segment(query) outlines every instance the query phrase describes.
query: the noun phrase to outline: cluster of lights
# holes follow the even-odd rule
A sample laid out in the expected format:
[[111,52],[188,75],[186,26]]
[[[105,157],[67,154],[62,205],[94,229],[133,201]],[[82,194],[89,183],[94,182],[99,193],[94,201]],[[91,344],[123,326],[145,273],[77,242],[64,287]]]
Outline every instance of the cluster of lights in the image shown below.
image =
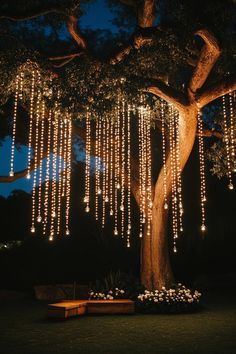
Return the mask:
[[[120,92],[114,117],[97,117],[95,127],[95,194],[95,216],[96,220],[101,220],[102,227],[104,227],[107,214],[114,220],[114,236],[121,235],[121,237],[126,239],[126,245],[130,248],[131,226],[132,213],[131,206],[131,118],[134,110],[130,105],[126,103],[125,99]],[[141,165],[143,186],[142,184],[143,208],[144,212],[147,216],[142,215],[142,230],[146,221],[148,231],[150,234],[151,218],[151,209],[152,205],[151,198],[151,140],[150,131],[151,127],[150,112],[149,108],[143,108],[142,117],[142,146],[140,151],[145,150],[142,155],[144,158]],[[86,119],[86,138],[86,155],[91,153],[91,123]],[[85,176],[85,197],[90,197],[90,193],[88,193],[88,175],[91,170],[86,167]],[[85,201],[90,203],[90,200],[86,198]]]
[[[10,170],[9,175],[14,177],[14,154],[16,135],[17,114],[19,101],[23,99],[24,90],[27,90],[25,78],[29,79],[30,85],[29,90],[30,94],[29,101],[29,121],[28,138],[27,171],[26,178],[31,179],[31,170],[33,167],[32,180],[32,198],[31,233],[36,233],[36,227],[42,230],[43,235],[49,235],[49,240],[53,240],[55,235],[59,235],[62,231],[63,226],[65,229],[65,234],[69,236],[70,194],[71,166],[72,132],[71,116],[67,113],[64,120],[59,105],[59,93],[57,93],[55,100],[55,104],[53,108],[47,110],[45,97],[53,98],[53,85],[51,77],[49,88],[42,81],[39,69],[35,67],[31,72],[27,71],[27,76],[22,70],[17,74],[15,82],[15,94],[13,114],[12,140],[10,162]],[[43,158],[46,153],[45,183],[43,185]],[[64,223],[61,219],[64,208]],[[57,183],[58,173],[60,177]],[[62,164],[63,159],[65,167]]]
[[232,172],[236,172],[235,165],[235,142],[234,133],[235,135],[234,129],[235,131],[234,122],[233,101],[233,96],[232,92],[230,92],[229,97],[229,123],[228,125],[227,115],[226,102],[226,98],[225,94],[222,98],[223,120],[224,139],[226,151],[227,176],[229,181],[228,188],[231,190],[235,189],[234,188],[232,176]]
[[203,123],[200,110],[198,112],[198,131],[199,151],[199,156],[200,176],[200,193],[201,213],[201,230],[203,233],[206,229],[205,220],[205,213],[206,193],[205,170],[204,146],[203,135]]

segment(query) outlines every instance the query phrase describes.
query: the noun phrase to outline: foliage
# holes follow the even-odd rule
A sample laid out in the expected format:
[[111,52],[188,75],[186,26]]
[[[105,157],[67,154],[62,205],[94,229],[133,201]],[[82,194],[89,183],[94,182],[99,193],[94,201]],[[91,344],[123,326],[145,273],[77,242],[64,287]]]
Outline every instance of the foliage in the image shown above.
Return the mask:
[[148,313],[179,313],[190,312],[195,310],[199,308],[199,304],[201,295],[197,290],[193,291],[187,288],[180,283],[173,288],[167,289],[163,286],[161,290],[157,290],[151,291],[145,290],[144,293],[138,295],[137,302],[137,307],[141,312]]
[[[126,274],[119,271],[115,272],[111,272],[106,275],[103,279],[96,280],[95,283],[90,285],[90,288],[93,293],[92,296],[101,297],[109,295],[115,298],[120,298],[124,296],[130,299],[136,299],[138,293],[144,290],[143,286],[139,282],[136,278],[131,275]],[[97,293],[101,294],[103,295],[97,295]]]

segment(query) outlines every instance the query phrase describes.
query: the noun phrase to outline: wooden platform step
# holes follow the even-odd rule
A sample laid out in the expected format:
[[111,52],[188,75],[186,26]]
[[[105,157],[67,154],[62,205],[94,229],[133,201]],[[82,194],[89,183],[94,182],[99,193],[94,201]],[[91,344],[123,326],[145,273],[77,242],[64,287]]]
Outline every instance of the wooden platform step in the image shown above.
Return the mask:
[[134,313],[135,309],[134,301],[127,299],[121,299],[117,300],[75,300],[63,301],[58,303],[50,304],[48,306],[48,317],[53,318],[65,318],[82,315],[87,314],[85,313],[92,314],[130,314]]

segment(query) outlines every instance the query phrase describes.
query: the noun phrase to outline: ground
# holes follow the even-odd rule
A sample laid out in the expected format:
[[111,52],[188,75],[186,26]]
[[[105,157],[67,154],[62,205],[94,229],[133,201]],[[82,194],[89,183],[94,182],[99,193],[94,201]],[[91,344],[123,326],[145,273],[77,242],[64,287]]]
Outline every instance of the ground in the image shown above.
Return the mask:
[[231,354],[236,352],[236,341],[235,337],[236,321],[236,308],[235,293],[219,293],[221,294],[205,296],[203,309],[199,313],[180,315],[142,315],[138,314],[126,316],[94,316],[75,318],[64,321],[50,321],[46,319],[46,312],[47,304],[26,299],[22,302],[6,302],[0,304],[0,341],[2,354],[45,354],[51,353],[68,354],[93,354],[131,353],[156,354],[174,353],[189,354],[193,353],[210,354]]

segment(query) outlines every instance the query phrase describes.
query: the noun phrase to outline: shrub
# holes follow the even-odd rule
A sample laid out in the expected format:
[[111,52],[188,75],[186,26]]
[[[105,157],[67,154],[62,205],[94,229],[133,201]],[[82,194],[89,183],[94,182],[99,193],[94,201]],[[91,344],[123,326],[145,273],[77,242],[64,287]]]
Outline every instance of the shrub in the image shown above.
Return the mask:
[[147,313],[179,313],[190,312],[194,311],[198,309],[201,295],[201,293],[196,290],[193,291],[187,288],[183,285],[179,283],[179,284],[172,288],[167,290],[164,286],[161,290],[157,290],[151,291],[145,290],[144,293],[139,294],[136,302],[137,308],[140,312]]

